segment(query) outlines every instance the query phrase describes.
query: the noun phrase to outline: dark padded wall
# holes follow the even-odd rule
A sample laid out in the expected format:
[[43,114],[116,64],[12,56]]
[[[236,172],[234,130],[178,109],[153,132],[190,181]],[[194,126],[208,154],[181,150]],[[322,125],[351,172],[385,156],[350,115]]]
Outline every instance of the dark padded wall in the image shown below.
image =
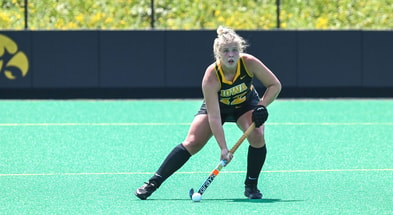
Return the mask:
[[120,88],[125,87],[165,87],[165,74],[164,70],[165,66],[165,35],[163,31],[149,32],[151,31],[101,31],[99,37],[99,44],[100,50],[99,55],[99,71],[100,87]]
[[215,37],[215,32],[211,31],[169,31],[165,33],[166,43],[165,67],[166,77],[166,86],[171,87],[201,87],[201,81],[204,73],[208,65],[214,62],[213,45],[213,41]]
[[[170,98],[201,97],[201,82],[206,67],[214,61],[213,43],[217,33],[213,30],[189,31],[178,31],[151,30],[147,31],[0,31],[0,98],[47,98],[44,96],[75,98],[127,97],[132,98]],[[393,31],[273,31],[237,31],[250,43],[247,52],[259,58],[276,74],[283,84],[283,96],[294,97],[306,97],[313,93],[312,97],[369,96],[393,97]],[[27,74],[22,75],[21,69],[27,60],[29,68]],[[256,87],[263,90],[263,86],[256,81]],[[24,57],[16,56],[18,52],[23,52]]]
[[363,86],[372,87],[393,87],[393,31],[376,31],[374,32],[363,32],[363,55],[362,59],[363,73],[362,72],[363,80]]
[[32,37],[33,53],[31,57],[32,65],[33,87],[38,88],[68,88],[79,87],[83,88],[90,87],[98,87],[98,78],[97,74],[98,68],[98,59],[97,57],[99,52],[98,39],[98,31],[37,31],[32,33]]
[[298,63],[298,71],[299,86],[306,87],[320,87],[361,86],[361,62],[362,58],[361,35],[361,31],[340,31],[342,32],[326,31],[322,32],[318,31],[298,31],[298,49],[297,53]]

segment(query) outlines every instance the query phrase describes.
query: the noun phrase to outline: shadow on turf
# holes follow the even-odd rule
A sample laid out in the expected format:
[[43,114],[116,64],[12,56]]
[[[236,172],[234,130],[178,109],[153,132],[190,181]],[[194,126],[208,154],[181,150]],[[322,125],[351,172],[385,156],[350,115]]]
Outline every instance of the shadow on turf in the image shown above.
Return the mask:
[[238,198],[240,199],[203,199],[206,201],[222,201],[233,202],[256,203],[279,203],[292,202],[298,202],[303,200],[291,200],[273,199],[243,199]]
[[233,202],[244,202],[251,203],[249,202],[256,203],[276,203],[281,202],[279,203],[292,202],[299,202],[303,200],[291,200],[273,199],[213,199],[215,200],[219,200]]
[[[203,199],[203,201],[219,201],[234,202],[238,202],[243,203],[241,202],[248,203],[278,203],[295,202],[299,202],[304,200],[291,200],[273,199],[243,199],[238,198],[240,199]],[[190,201],[190,199],[150,199],[150,201],[155,200],[166,201],[164,200],[173,201]]]

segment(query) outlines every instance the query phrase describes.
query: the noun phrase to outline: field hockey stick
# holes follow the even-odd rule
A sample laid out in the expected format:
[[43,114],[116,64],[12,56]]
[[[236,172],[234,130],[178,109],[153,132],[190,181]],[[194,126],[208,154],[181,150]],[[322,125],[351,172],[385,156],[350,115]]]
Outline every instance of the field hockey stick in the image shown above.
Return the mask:
[[[206,190],[210,184],[211,184],[214,179],[219,173],[224,166],[226,165],[227,161],[224,159],[219,162],[219,163],[212,172],[208,176],[200,187],[198,191],[198,193],[202,195]],[[255,123],[252,123],[249,127],[243,134],[233,147],[230,149],[229,153],[233,154],[253,130],[255,127]],[[189,191],[189,195],[191,199],[194,193],[194,189],[192,187]]]

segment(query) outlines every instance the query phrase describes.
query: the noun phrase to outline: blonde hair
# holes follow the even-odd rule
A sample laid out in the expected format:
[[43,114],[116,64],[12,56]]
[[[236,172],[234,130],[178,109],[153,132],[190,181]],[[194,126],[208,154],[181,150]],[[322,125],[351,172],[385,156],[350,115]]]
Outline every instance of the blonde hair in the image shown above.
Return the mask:
[[219,58],[221,49],[223,45],[235,42],[239,44],[239,52],[244,52],[247,46],[248,46],[247,42],[232,29],[227,27],[219,26],[217,29],[217,37],[214,41],[213,49],[216,60],[220,59]]

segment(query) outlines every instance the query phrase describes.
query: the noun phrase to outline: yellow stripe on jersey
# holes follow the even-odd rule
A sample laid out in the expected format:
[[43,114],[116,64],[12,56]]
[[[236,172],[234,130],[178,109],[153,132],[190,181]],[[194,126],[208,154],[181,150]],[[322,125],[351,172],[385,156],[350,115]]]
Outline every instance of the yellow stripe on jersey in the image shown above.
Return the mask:
[[243,64],[245,70],[247,74],[251,77],[253,77],[253,73],[249,72],[248,68],[247,68],[245,63],[242,57],[240,58]]
[[240,75],[240,59],[237,64],[237,68],[234,78],[233,76],[233,80],[227,80],[225,77],[224,73],[220,64],[218,66],[219,71],[217,71],[221,74],[222,80],[221,78],[222,83],[229,84],[231,85]]

